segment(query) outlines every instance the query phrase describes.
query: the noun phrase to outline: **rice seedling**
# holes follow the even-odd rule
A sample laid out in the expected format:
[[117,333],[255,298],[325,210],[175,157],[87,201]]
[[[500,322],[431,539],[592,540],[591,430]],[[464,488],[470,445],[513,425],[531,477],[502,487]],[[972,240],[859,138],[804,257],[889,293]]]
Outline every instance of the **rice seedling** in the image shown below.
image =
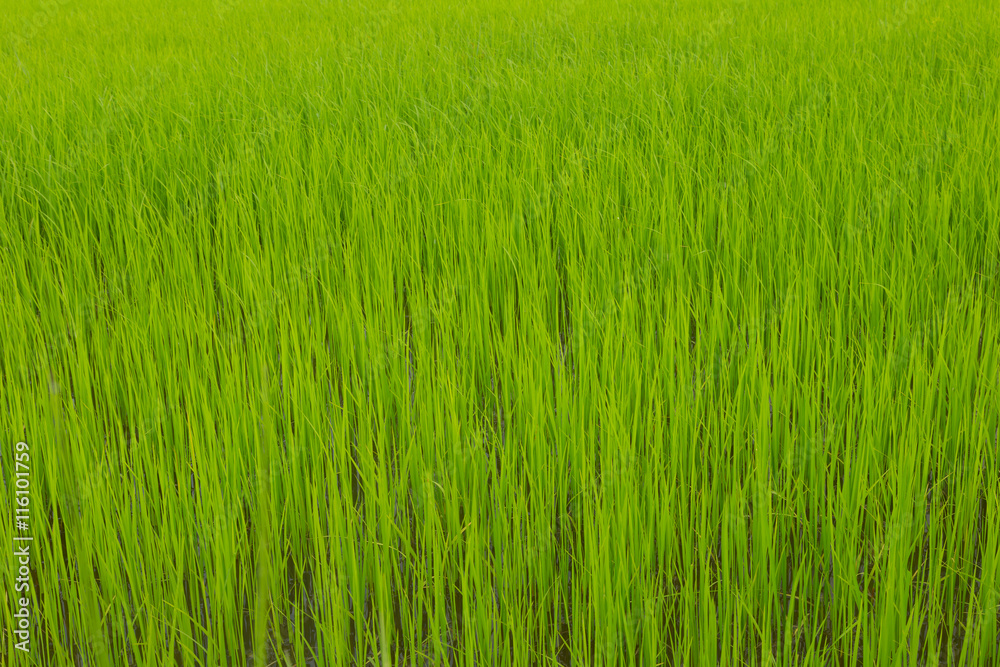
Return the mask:
[[0,539],[15,548],[0,607],[0,665],[920,665],[994,665],[1000,658],[1000,344],[1000,221],[998,9],[985,1],[798,4],[782,0],[503,2],[361,3],[350,0],[64,1],[32,5],[0,1],[0,388]]

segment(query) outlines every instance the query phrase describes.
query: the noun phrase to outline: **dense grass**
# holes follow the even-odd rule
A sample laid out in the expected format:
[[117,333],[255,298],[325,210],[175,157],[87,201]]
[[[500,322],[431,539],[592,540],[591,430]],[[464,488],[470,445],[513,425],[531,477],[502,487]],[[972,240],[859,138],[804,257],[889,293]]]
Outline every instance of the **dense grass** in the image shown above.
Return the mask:
[[12,649],[13,577],[3,579],[1,665],[399,665],[911,665],[1000,663],[1000,466],[998,462],[1000,332],[1000,13],[994,3],[726,1],[407,4],[223,0],[214,3],[69,0],[44,6],[0,0],[0,340],[3,545],[12,544],[14,500],[10,445],[22,439],[32,447],[35,616],[30,656]]

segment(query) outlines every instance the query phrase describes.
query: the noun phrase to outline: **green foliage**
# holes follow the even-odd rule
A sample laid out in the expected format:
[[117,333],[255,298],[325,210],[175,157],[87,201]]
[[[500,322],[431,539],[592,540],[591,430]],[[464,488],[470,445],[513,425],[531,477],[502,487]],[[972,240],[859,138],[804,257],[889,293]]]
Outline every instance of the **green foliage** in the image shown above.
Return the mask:
[[14,665],[538,665],[997,664],[1000,612],[1000,383],[1000,201],[998,9],[988,2],[805,3],[776,0],[368,3],[242,0],[155,2],[61,0],[39,5],[0,0],[0,112],[0,430],[3,434],[0,542],[13,538],[9,443],[32,444],[35,608],[32,655],[13,651],[13,578],[4,574],[0,653]]

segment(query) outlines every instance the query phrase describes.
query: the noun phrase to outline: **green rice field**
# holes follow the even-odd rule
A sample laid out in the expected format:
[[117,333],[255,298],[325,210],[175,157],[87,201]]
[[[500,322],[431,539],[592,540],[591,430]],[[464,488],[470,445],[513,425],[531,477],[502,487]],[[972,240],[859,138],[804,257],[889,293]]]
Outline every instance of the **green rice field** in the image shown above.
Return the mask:
[[0,540],[10,555],[0,581],[0,667],[203,667],[1000,666],[1000,4],[983,0],[550,0],[371,0],[0,0]]

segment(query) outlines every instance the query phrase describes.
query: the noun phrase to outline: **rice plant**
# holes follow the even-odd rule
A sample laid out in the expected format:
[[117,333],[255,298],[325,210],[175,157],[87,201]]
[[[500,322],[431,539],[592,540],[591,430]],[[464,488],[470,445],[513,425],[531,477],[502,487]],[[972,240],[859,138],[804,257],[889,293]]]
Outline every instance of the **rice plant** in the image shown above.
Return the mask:
[[[255,666],[1000,665],[1000,102],[1000,10],[986,1],[617,0],[370,2],[347,0],[53,0],[41,3],[0,0],[0,540],[16,549],[2,580],[0,665]],[[17,555],[30,543],[29,576]]]

